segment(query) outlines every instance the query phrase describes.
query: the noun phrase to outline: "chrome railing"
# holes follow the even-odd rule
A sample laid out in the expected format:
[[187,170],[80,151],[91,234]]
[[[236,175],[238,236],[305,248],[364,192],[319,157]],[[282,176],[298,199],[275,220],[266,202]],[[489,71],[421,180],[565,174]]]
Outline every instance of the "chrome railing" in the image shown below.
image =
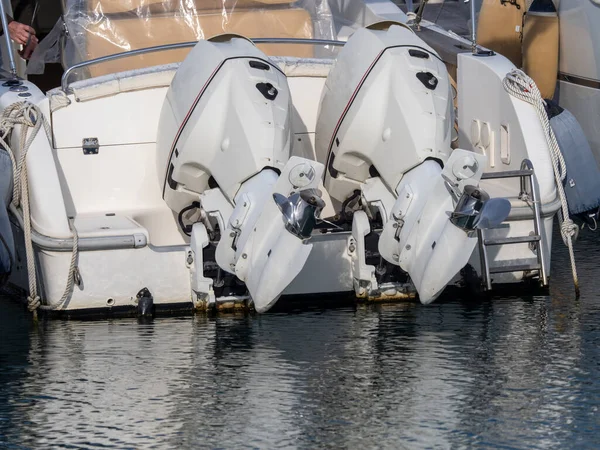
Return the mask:
[[0,18],[4,32],[4,37],[6,42],[11,74],[13,78],[17,78],[17,71],[12,43],[9,33],[7,16],[5,12],[5,8],[4,1],[0,0],[0,12],[1,18]]
[[[61,87],[65,94],[69,92],[68,82],[71,74],[77,70],[83,68],[93,65],[110,61],[161,51],[165,51],[192,47],[196,45],[198,41],[190,41],[180,43],[168,44],[129,51],[105,56],[81,62],[70,67],[63,73],[61,80]],[[320,39],[282,38],[256,38],[250,40],[256,44],[294,44],[343,46],[347,42],[343,41]]]
[[476,32],[477,28],[477,16],[476,9],[475,0],[464,0],[465,2],[470,1],[470,10],[471,26],[471,30],[472,52],[473,54],[477,53],[477,36]]

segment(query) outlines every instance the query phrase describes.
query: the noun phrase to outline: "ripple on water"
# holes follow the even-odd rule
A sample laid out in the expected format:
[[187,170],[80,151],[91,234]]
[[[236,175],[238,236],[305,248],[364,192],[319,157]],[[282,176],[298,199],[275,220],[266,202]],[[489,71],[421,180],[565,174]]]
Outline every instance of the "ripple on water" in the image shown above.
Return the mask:
[[55,447],[158,448],[172,447],[393,448],[486,446],[524,448],[594,447],[597,441],[600,388],[600,303],[596,291],[599,268],[591,255],[600,245],[596,237],[583,235],[577,249],[583,298],[574,302],[567,255],[558,247],[553,260],[551,297],[515,297],[476,302],[457,299],[434,305],[387,305],[263,315],[161,319],[143,325],[131,320],[87,322],[48,321],[33,325],[21,310],[2,302],[0,353],[0,447],[25,448]]

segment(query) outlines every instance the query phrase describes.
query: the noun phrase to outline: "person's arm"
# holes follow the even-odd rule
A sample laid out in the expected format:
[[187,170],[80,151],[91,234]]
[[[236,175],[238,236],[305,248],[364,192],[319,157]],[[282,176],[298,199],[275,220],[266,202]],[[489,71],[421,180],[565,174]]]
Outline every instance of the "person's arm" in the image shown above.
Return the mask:
[[[18,44],[20,44],[24,47],[21,53],[22,58],[28,59],[38,43],[37,37],[35,36],[36,32],[32,27],[23,23],[17,21],[7,14],[8,31],[11,39]],[[32,2],[28,1],[24,2],[13,2],[13,11],[15,11],[15,16],[21,21],[23,16],[25,19],[28,13],[30,22],[33,12]],[[0,20],[0,35],[4,34]]]

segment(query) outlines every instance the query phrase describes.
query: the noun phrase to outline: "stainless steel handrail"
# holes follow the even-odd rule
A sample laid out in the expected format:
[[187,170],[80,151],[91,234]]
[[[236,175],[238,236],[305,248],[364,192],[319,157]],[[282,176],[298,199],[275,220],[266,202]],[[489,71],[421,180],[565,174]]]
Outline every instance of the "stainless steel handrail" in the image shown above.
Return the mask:
[[[68,94],[68,78],[74,71],[91,65],[120,59],[154,52],[186,48],[192,47],[196,45],[198,41],[190,41],[180,43],[168,44],[129,51],[105,56],[82,62],[69,67],[63,74],[61,80],[61,87],[64,92]],[[294,44],[317,45],[322,45],[343,46],[347,42],[343,41],[320,39],[283,38],[282,38],[256,38],[250,40],[257,44]]]
[[0,0],[0,20],[4,31],[4,35],[5,41],[7,45],[7,50],[9,59],[10,71],[13,78],[17,78],[17,71],[12,43],[8,28],[8,23],[7,16],[5,12],[5,8],[4,1]]
[[475,0],[464,0],[465,2],[470,1],[470,9],[471,25],[471,29],[472,53],[475,54],[477,53],[477,34],[476,36],[477,18]]
[[[79,237],[78,246],[78,251],[86,251],[109,250],[140,248],[148,246],[147,239],[145,233],[137,232],[139,233],[126,234],[114,236],[99,236]],[[39,249],[56,252],[71,252],[73,249],[73,238],[59,238],[43,235],[32,228],[31,233],[31,240]],[[24,226],[23,216],[21,211],[11,204],[9,207],[12,216],[16,218],[19,227],[23,230]]]
[[[533,222],[534,228],[534,234],[541,237],[542,235],[541,211],[539,187],[532,162],[528,159],[524,159],[521,164],[521,170],[530,170],[529,179],[531,190],[531,200],[533,204],[534,218]],[[544,287],[548,284],[548,275],[546,264],[546,249],[543,238],[539,243],[537,251],[540,268],[540,276]],[[526,195],[526,184],[525,177],[522,176],[520,186],[522,191],[521,195]]]
[[324,45],[343,46],[347,43],[345,41],[322,39],[315,39],[293,38],[252,38],[251,41],[257,44],[267,43],[268,44],[282,43],[283,44],[295,44],[318,45]]

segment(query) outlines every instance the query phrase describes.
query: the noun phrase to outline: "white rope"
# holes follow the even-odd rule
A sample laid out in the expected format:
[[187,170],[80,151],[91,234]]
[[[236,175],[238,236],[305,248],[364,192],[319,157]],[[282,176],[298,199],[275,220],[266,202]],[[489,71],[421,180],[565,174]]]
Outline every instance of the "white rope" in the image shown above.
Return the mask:
[[65,92],[61,90],[60,90],[49,93],[48,98],[49,96],[50,112],[53,113],[58,110],[68,106],[71,104],[71,100],[70,100]]
[[[72,221],[68,222],[73,234],[73,249],[65,291],[59,301],[53,304],[43,305],[37,291],[37,276],[32,237],[27,168],[26,159],[29,148],[43,124],[47,137],[51,142],[51,131],[48,123],[40,109],[36,106],[28,102],[19,102],[11,105],[5,109],[0,117],[0,143],[8,153],[11,159],[13,170],[13,192],[12,205],[16,209],[21,208],[23,215],[23,225],[29,285],[29,295],[27,299],[28,309],[33,312],[38,309],[51,310],[61,307],[70,296],[75,283],[80,281],[77,267],[78,245],[78,234]],[[21,130],[19,154],[19,160],[15,158],[14,152],[8,144],[10,134],[17,125],[21,125]]]
[[561,204],[561,208],[558,215],[561,235],[564,243],[568,247],[574,284],[575,284],[576,296],[579,297],[579,284],[573,248],[573,241],[577,234],[578,228],[571,219],[569,215],[567,199],[564,191],[563,184],[566,174],[566,165],[554,133],[551,127],[545,108],[545,103],[534,81],[522,71],[518,69],[514,69],[503,79],[503,86],[508,93],[519,99],[529,103],[534,106],[541,122],[549,149],[558,193]]

